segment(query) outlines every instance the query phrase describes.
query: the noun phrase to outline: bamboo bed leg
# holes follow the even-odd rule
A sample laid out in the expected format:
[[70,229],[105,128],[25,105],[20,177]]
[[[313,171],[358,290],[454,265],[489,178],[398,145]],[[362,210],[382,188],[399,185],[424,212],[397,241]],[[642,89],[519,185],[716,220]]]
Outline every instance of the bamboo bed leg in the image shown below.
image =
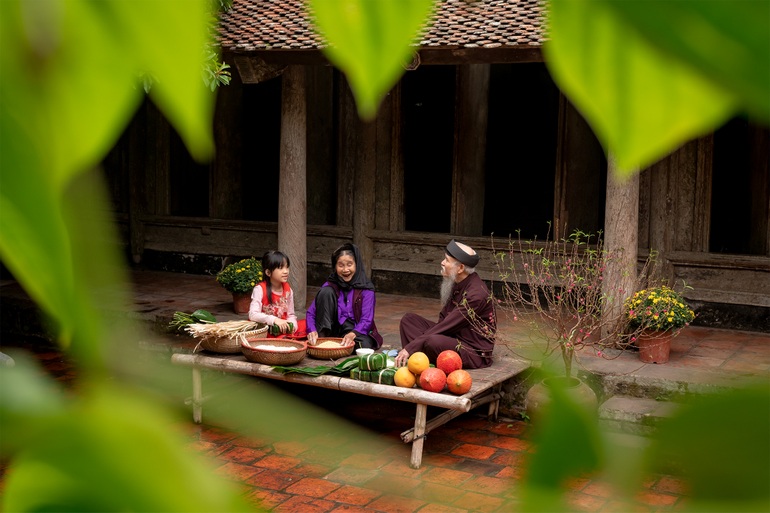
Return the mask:
[[494,389],[493,396],[497,398],[489,403],[488,418],[495,420],[497,420],[499,411],[499,405],[501,394],[502,385],[497,385]]
[[192,395],[193,419],[195,423],[200,424],[202,421],[202,381],[201,370],[196,367],[192,367],[192,382],[193,390]]
[[412,443],[412,449],[410,466],[415,469],[419,468],[421,465],[427,414],[427,404],[416,404],[416,412],[414,432],[414,439]]

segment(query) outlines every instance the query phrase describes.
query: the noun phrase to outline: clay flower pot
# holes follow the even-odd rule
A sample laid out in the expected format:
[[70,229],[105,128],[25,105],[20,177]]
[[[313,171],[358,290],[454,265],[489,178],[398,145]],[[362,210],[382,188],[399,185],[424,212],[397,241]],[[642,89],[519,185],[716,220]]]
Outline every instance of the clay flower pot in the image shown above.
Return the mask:
[[251,300],[251,293],[232,293],[233,301],[233,309],[236,314],[241,314],[248,313],[250,308]]
[[642,362],[660,364],[668,362],[670,353],[671,339],[674,333],[670,330],[663,331],[657,330],[645,330],[640,335],[635,342],[639,350],[639,357]]

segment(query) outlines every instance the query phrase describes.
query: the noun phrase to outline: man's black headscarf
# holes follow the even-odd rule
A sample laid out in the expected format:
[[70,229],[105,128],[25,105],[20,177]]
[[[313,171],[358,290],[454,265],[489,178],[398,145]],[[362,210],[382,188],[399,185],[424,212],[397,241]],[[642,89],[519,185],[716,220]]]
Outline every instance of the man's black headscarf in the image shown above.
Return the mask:
[[[328,282],[333,283],[338,286],[340,290],[360,289],[375,290],[373,283],[369,279],[366,274],[364,264],[360,254],[359,248],[355,245],[347,242],[335,250],[331,258],[332,268],[332,272],[327,279]],[[337,261],[342,255],[348,253],[352,254],[356,265],[356,271],[352,279],[347,283],[337,275],[336,270]]]

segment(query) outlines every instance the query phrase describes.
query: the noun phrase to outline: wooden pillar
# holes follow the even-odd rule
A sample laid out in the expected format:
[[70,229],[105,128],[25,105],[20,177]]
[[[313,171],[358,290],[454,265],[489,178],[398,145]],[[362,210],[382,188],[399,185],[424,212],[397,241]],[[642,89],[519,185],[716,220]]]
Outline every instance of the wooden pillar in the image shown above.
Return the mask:
[[390,225],[391,192],[392,160],[393,111],[394,107],[392,90],[383,100],[379,108],[376,120],[376,145],[375,154],[376,180],[375,187],[374,228],[388,230]]
[[242,178],[241,153],[241,137],[242,129],[241,125],[243,108],[242,101],[242,84],[238,73],[234,73],[230,85],[217,88],[217,97],[214,121],[214,135],[216,151],[215,157],[210,166],[209,181],[209,217],[219,219],[243,219],[243,194],[249,195],[252,191],[244,191],[241,184]]
[[306,66],[306,85],[308,126],[312,127],[307,135],[307,191],[308,225],[334,225],[337,205],[336,197],[335,136],[334,125],[334,69],[329,66]]
[[450,230],[453,234],[472,236],[482,235],[485,188],[485,156],[488,110],[488,103],[490,72],[490,64],[472,64],[457,66],[456,114],[454,148],[451,221]]
[[607,165],[602,147],[586,121],[564,95],[560,94],[555,184],[553,236],[555,240],[566,237],[576,229],[593,233],[601,229],[600,210],[593,201],[586,201],[586,198],[601,198],[602,189],[606,189],[606,180],[601,172]]
[[145,239],[144,223],[142,218],[147,211],[147,192],[145,188],[146,178],[145,174],[148,168],[146,156],[146,136],[147,110],[144,104],[139,109],[128,128],[127,147],[128,187],[129,191],[128,200],[129,243],[132,259],[135,264],[140,263],[143,255]]
[[611,318],[619,312],[625,299],[633,292],[637,274],[638,240],[639,182],[639,173],[636,169],[631,176],[623,180],[617,176],[617,167],[614,157],[611,153],[608,158],[604,243],[604,249],[612,256],[606,268],[603,284],[603,292],[610,298],[605,314]]
[[171,211],[171,128],[169,123],[155,105],[149,101],[145,103],[147,110],[147,136],[146,157],[147,161],[145,183],[145,190],[151,195],[148,199],[148,212],[157,215],[169,215]]
[[377,127],[376,120],[371,122],[359,121],[358,142],[356,154],[357,169],[355,175],[355,193],[353,199],[353,243],[359,247],[367,274],[372,275],[373,243],[370,237],[370,233],[375,223],[375,200]]
[[358,131],[360,124],[353,95],[344,77],[340,76],[338,83],[339,115],[338,157],[337,180],[337,201],[336,224],[342,227],[351,227],[353,223],[353,201],[354,181],[357,165],[357,147],[359,142]]
[[394,231],[404,231],[405,227],[404,198],[404,157],[401,132],[403,119],[402,114],[401,89],[401,81],[390,92],[391,102],[391,134],[390,173],[389,220],[388,229]]
[[306,115],[305,70],[300,66],[289,66],[282,75],[280,158],[278,249],[287,253],[292,261],[290,284],[294,292],[295,309],[305,310],[307,295],[307,248],[306,169]]
[[770,129],[753,124],[749,124],[748,130],[750,175],[751,185],[751,218],[757,225],[751,230],[749,245],[750,252],[755,255],[770,256],[770,164],[767,157],[770,152]]

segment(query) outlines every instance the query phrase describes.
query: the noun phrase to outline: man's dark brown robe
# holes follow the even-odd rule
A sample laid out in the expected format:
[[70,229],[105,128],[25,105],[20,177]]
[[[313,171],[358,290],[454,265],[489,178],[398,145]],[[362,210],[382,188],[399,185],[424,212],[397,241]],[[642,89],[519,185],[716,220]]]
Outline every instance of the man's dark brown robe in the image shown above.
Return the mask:
[[[437,323],[413,313],[406,313],[400,322],[400,330],[402,346],[410,355],[418,351],[424,352],[434,364],[439,353],[448,349],[457,350],[462,358],[464,368],[481,368],[491,366],[496,321],[493,301],[485,284],[475,272],[461,282],[454,285],[451,296],[441,311]],[[476,321],[471,322],[471,315]]]

